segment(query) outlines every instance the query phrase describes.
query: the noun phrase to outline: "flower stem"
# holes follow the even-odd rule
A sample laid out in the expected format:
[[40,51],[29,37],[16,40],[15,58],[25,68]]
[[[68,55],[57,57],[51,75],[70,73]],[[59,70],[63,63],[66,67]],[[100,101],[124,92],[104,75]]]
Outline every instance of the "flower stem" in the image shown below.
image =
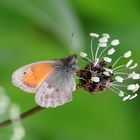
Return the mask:
[[13,121],[15,123],[16,122],[24,119],[30,116],[31,116],[36,113],[44,109],[43,107],[37,106],[27,111],[20,115],[20,120],[19,117],[14,119],[14,120],[9,119],[2,122],[0,122],[0,128],[6,127],[7,126],[13,124]]
[[113,65],[112,68],[119,62],[122,57],[123,56],[120,56]]
[[112,44],[109,45],[103,49],[103,50],[100,54],[98,58],[100,59],[102,55],[111,45]]
[[91,48],[92,60],[94,60],[93,47],[93,39],[95,38],[92,38],[91,43]]
[[98,55],[98,52],[100,47],[98,46],[96,50],[95,57],[94,59],[95,61]]

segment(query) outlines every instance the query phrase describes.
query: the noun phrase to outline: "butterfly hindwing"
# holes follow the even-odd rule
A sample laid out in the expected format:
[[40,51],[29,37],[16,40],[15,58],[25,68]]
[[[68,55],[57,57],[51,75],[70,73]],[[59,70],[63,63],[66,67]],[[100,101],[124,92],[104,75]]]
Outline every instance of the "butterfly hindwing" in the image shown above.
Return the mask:
[[35,99],[37,104],[43,107],[55,107],[61,105],[62,105],[67,102],[70,102],[72,99],[72,93],[75,89],[76,84],[75,83],[72,72],[71,74],[62,70],[60,71],[55,71],[49,75],[38,89],[36,93]]

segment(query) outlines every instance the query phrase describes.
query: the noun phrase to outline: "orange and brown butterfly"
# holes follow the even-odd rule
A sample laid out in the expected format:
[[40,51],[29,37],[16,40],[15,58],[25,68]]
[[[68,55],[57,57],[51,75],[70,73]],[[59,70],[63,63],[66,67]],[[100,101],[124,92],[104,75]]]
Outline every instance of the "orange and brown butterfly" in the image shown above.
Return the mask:
[[49,107],[55,107],[63,104],[72,100],[72,93],[75,89],[76,85],[74,78],[75,73],[77,69],[77,57],[76,55],[72,55],[66,58],[53,60],[52,60],[36,62],[22,67],[18,69],[13,73],[12,78],[12,84],[24,91],[31,93],[35,93],[35,100],[36,102],[39,106],[48,108]]

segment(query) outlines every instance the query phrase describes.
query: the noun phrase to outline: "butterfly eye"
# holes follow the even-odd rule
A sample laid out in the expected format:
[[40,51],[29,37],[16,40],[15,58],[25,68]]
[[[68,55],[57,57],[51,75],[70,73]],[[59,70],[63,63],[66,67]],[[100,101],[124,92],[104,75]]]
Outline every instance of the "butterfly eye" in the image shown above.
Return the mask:
[[23,73],[23,76],[27,75],[27,72],[25,70]]

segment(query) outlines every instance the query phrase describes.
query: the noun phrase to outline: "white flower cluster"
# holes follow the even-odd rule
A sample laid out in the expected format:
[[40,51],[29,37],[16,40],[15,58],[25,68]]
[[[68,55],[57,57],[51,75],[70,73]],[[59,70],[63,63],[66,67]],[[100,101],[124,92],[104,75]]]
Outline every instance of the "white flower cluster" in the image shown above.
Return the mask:
[[7,96],[5,91],[3,87],[0,87],[0,116],[5,115],[8,111],[10,114],[10,116],[13,123],[13,133],[10,139],[11,140],[21,140],[23,139],[25,135],[25,131],[23,126],[22,126],[20,122],[16,123],[13,122],[16,121],[18,119],[20,119],[19,114],[20,116],[20,111],[19,106],[15,104],[11,104],[10,101],[9,97]]
[[[139,88],[140,87],[138,83],[134,84],[127,85],[123,85],[126,80],[129,79],[136,80],[140,79],[140,74],[135,72],[136,71],[130,72],[129,71],[137,67],[137,63],[134,63],[133,65],[133,60],[131,59],[125,64],[124,65],[116,66],[117,64],[122,58],[127,59],[130,57],[131,57],[132,53],[131,51],[128,51],[121,56],[113,63],[111,56],[112,55],[116,52],[116,49],[117,47],[120,43],[121,42],[117,39],[112,40],[109,44],[109,41],[110,35],[106,33],[102,35],[102,36],[99,40],[98,46],[95,52],[95,56],[93,50],[93,44],[92,46],[93,40],[94,38],[98,38],[99,36],[98,34],[94,33],[90,33],[91,38],[92,36],[91,45],[91,49],[92,59],[88,58],[88,56],[85,52],[81,52],[80,55],[81,57],[86,59],[93,63],[95,67],[99,62],[104,61],[108,64],[109,64],[110,68],[105,67],[104,70],[106,70],[102,73],[107,76],[111,76],[112,74],[113,82],[110,82],[110,89],[114,92],[118,94],[119,96],[123,98],[123,101],[134,99],[136,96],[137,98],[137,94],[135,93]],[[91,80],[92,81],[96,83],[100,82],[100,77],[96,76],[97,77],[92,77]],[[125,88],[125,91],[122,90],[121,90],[120,86],[121,87]],[[126,92],[125,92],[127,90],[131,92],[131,94],[129,94]],[[99,55],[99,52],[100,49],[102,49],[100,53]]]
[[0,88],[0,115],[2,115],[7,111],[10,101],[8,97],[7,95],[6,97],[5,91],[1,86]]
[[18,118],[19,121],[20,117],[20,110],[18,105],[14,104],[13,104],[10,109],[10,115],[11,119],[13,122],[13,135],[11,136],[11,140],[22,140],[23,139],[25,135],[25,131],[23,126],[22,126],[20,122],[16,122]]

